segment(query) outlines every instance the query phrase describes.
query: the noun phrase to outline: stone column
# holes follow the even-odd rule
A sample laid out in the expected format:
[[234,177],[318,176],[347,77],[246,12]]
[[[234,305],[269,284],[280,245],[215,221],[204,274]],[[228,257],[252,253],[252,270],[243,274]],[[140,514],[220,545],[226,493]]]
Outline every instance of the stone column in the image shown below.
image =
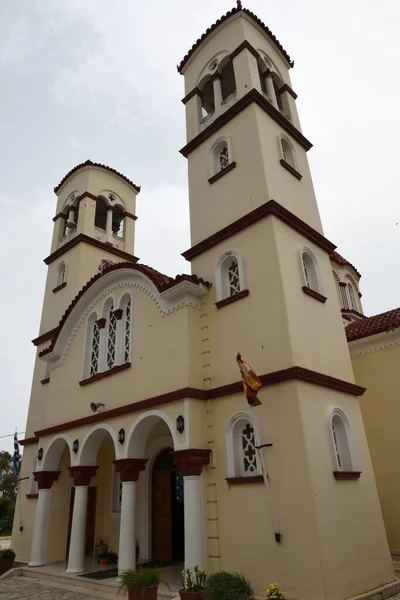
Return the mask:
[[76,466],[74,467],[69,467],[70,475],[74,480],[75,492],[71,532],[67,572],[71,574],[84,572],[84,558],[85,540],[86,524],[87,508],[88,486],[90,485],[91,477],[97,473],[98,466]]
[[184,516],[185,538],[185,569],[199,564],[200,569],[205,569],[206,561],[205,551],[204,528],[203,502],[202,483],[201,475],[203,466],[210,462],[210,450],[204,449],[187,449],[173,452],[174,460],[178,470],[182,472],[184,480]]
[[140,459],[128,458],[114,461],[115,471],[120,474],[120,478],[122,485],[122,492],[119,545],[119,554],[118,569],[119,573],[125,570],[136,568],[136,535],[135,526],[136,504],[136,485],[140,472],[144,470],[148,459]]
[[53,484],[59,477],[60,471],[39,471],[34,473],[34,478],[38,485],[38,498],[32,543],[30,561],[28,567],[37,567],[45,565],[48,527],[49,521],[50,497],[50,490]]
[[112,224],[113,208],[110,206],[107,207],[106,228],[106,241],[110,243],[112,243]]
[[273,81],[272,72],[269,70],[265,79],[268,96],[273,106],[278,110],[279,110]]
[[221,76],[217,71],[213,77],[213,87],[214,95],[215,113],[216,115],[220,114],[221,110],[221,106],[223,101],[222,93],[221,80]]

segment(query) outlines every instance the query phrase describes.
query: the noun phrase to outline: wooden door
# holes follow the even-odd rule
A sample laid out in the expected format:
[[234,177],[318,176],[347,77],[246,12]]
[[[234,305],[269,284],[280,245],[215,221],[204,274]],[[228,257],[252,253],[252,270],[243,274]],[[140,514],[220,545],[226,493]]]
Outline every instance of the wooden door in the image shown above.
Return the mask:
[[153,503],[153,561],[168,562],[172,560],[172,531],[171,508],[171,473],[169,470],[153,471]]
[[[97,491],[96,487],[93,486],[88,488],[87,511],[86,519],[85,542],[85,556],[92,556],[94,552],[95,530],[96,497]],[[70,500],[69,519],[67,539],[66,554],[66,558],[68,561],[72,522],[75,492],[75,487],[71,488]]]

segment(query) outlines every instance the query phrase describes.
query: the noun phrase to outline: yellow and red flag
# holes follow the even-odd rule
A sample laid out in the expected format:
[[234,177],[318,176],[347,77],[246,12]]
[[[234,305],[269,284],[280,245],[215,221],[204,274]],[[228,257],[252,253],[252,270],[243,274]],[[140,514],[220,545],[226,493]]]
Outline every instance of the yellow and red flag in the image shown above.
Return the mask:
[[245,395],[248,402],[252,407],[258,406],[262,404],[257,396],[257,392],[259,388],[263,385],[261,381],[252,369],[249,364],[243,361],[239,352],[236,357],[239,369],[241,373]]

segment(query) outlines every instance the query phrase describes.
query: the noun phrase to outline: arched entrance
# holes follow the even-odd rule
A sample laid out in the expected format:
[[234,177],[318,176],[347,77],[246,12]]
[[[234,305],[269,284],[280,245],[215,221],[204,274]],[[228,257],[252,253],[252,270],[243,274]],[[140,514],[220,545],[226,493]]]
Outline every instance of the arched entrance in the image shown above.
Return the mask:
[[154,460],[152,472],[152,537],[153,561],[158,563],[180,561],[184,561],[184,480],[181,472],[176,470],[173,463],[172,448],[166,448],[161,451]]

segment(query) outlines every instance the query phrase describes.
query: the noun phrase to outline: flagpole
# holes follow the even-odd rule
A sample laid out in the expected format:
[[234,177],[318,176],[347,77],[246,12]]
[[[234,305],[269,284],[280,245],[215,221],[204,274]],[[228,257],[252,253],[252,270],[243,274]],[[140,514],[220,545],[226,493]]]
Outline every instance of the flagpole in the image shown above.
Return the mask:
[[263,477],[265,486],[270,514],[272,522],[274,529],[275,538],[276,542],[280,543],[281,539],[281,534],[279,530],[276,517],[270,488],[268,478],[262,453],[261,443],[259,437],[259,433],[253,407],[249,404],[249,410],[252,418],[254,434],[255,446],[257,458],[261,467]]

